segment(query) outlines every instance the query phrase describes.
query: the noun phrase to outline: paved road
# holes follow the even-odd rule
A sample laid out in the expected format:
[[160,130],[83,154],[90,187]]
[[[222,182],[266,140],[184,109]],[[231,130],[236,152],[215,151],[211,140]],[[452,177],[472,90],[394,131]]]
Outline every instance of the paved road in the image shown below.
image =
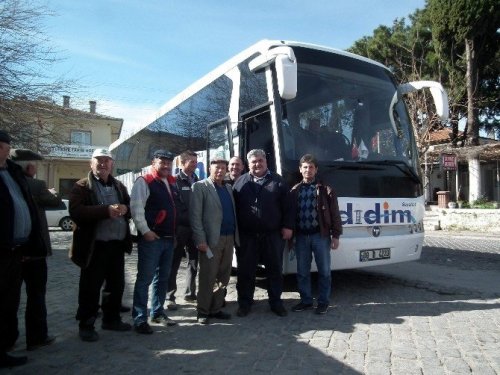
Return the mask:
[[[500,374],[500,237],[488,237],[472,233],[460,236],[439,232],[428,233],[421,261],[394,267],[377,267],[362,271],[334,272],[333,306],[326,316],[316,316],[311,312],[291,313],[284,319],[270,313],[263,288],[265,280],[259,280],[256,296],[256,304],[248,318],[235,317],[227,323],[218,322],[207,326],[197,325],[194,305],[186,304],[172,316],[181,323],[175,327],[153,326],[155,334],[141,337],[133,332],[119,333],[99,330],[102,339],[95,343],[82,343],[77,336],[77,323],[74,318],[77,301],[78,269],[67,258],[69,234],[55,230],[51,234],[55,254],[49,261],[49,281],[48,290],[49,330],[58,337],[54,345],[29,353],[29,364],[12,370],[12,374],[126,374],[159,372],[167,374],[186,373],[248,374],[253,373],[298,374]],[[127,281],[124,303],[131,305],[136,258],[133,254],[126,261]],[[297,302],[296,284],[293,275],[285,278],[285,303],[288,308]],[[233,277],[229,290],[227,311],[234,313],[237,308]],[[22,332],[16,350],[22,353],[25,345],[23,327],[20,323]]]

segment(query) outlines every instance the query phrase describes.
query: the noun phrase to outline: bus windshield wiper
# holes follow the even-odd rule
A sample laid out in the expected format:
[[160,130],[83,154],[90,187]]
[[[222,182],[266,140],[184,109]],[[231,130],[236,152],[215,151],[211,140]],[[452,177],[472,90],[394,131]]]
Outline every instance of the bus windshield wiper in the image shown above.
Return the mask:
[[417,183],[421,184],[422,182],[420,178],[413,168],[410,167],[405,161],[399,160],[378,160],[374,161],[363,161],[362,164],[381,165],[383,165],[394,166]]
[[333,169],[354,170],[379,170],[383,169],[375,165],[371,165],[367,163],[355,163],[351,162],[339,161],[340,162],[335,162],[335,164],[328,164],[324,166],[327,168]]

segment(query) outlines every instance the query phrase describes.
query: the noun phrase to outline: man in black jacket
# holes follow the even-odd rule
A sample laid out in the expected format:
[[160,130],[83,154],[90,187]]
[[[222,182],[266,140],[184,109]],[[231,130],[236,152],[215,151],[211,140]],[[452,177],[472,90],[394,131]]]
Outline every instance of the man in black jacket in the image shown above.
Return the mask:
[[239,308],[236,314],[241,317],[248,315],[252,306],[255,287],[255,275],[258,262],[262,258],[267,275],[269,303],[272,311],[279,316],[287,316],[281,297],[283,287],[282,268],[285,241],[292,237],[295,219],[293,209],[289,199],[288,188],[281,176],[268,170],[265,151],[256,149],[250,151],[247,156],[249,172],[241,176],[235,183],[233,188],[240,235],[240,246],[237,250],[238,276],[237,287]]
[[21,274],[22,270],[21,263],[23,256],[47,256],[48,246],[41,234],[37,208],[32,198],[30,190],[21,168],[9,159],[11,137],[4,131],[0,130],[0,208],[0,267],[0,300],[2,304],[0,311],[0,368],[17,366],[25,364],[27,360],[26,356],[16,357],[7,353],[14,345],[19,335],[17,313],[19,305],[22,281]]
[[[33,350],[43,346],[52,344],[55,340],[55,336],[48,336],[46,300],[45,302],[47,278],[47,263],[46,256],[35,256],[31,257],[23,257],[22,268],[22,278],[25,284],[27,297],[25,315],[26,337],[27,350]],[[65,207],[60,197],[53,191],[47,189],[45,181],[34,178],[37,172],[35,162],[31,160],[26,160],[23,156],[16,152],[21,150],[14,150],[10,157],[23,168],[23,172],[27,180],[33,198],[38,207],[41,232],[44,237],[45,242],[49,244],[47,256],[52,254],[46,216],[45,209],[51,207]],[[32,153],[34,157],[42,158],[37,154]]]
[[177,290],[177,284],[176,280],[181,261],[183,256],[187,255],[187,260],[186,281],[183,293],[184,300],[191,302],[196,300],[196,279],[198,268],[198,251],[194,245],[192,233],[189,218],[189,205],[191,194],[191,186],[199,180],[195,172],[197,164],[197,155],[194,151],[187,150],[179,155],[181,165],[181,169],[175,177],[177,189],[179,193],[178,198],[175,203],[177,216],[176,237],[177,243],[174,252],[168,285],[167,300],[167,309],[176,311],[177,307],[175,294]]

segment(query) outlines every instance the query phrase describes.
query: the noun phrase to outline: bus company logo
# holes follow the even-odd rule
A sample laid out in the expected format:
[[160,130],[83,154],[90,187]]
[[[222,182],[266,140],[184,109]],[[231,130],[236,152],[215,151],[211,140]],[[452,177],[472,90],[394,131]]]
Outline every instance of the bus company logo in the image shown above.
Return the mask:
[[383,204],[379,203],[375,203],[373,209],[364,210],[360,209],[353,209],[353,203],[347,203],[346,210],[340,210],[342,225],[348,224],[361,225],[366,224],[370,225],[377,224],[415,223],[415,219],[410,210],[394,209],[390,209],[389,202],[384,202]]

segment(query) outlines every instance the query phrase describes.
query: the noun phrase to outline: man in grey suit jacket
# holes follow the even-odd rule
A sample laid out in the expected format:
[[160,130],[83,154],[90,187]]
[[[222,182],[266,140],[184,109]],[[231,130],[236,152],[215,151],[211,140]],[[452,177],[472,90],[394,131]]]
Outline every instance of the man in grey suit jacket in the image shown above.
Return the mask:
[[230,277],[234,244],[239,245],[239,241],[234,199],[230,185],[223,183],[229,161],[219,158],[213,158],[210,163],[210,177],[193,184],[190,205],[190,220],[194,243],[199,251],[199,286],[197,300],[198,322],[202,324],[209,324],[209,318],[224,319],[230,319],[231,315],[222,311],[225,293]]

